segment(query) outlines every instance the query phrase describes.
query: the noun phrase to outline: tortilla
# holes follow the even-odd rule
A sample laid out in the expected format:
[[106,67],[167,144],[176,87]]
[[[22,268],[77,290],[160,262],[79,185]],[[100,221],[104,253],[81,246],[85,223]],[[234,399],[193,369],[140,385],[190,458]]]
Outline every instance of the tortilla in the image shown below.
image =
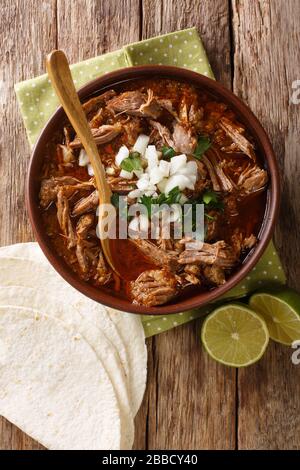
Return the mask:
[[[32,287],[48,286],[48,275],[55,275],[55,287],[53,287],[61,302],[67,297],[70,304],[75,305],[82,315],[89,315],[90,320],[99,328],[104,329],[106,336],[117,346],[129,385],[131,409],[134,417],[140,407],[145,390],[147,371],[147,352],[145,344],[145,337],[143,327],[139,316],[111,309],[92,301],[74,289],[59,276],[46,259],[37,243],[26,243],[0,248],[1,265],[0,280],[0,285],[12,285],[17,284]],[[2,258],[8,255],[20,258],[25,257],[33,261],[31,267],[26,265],[26,260],[16,261],[12,258]],[[28,281],[28,273],[39,270],[33,282]],[[112,323],[116,331],[112,334]],[[47,272],[43,272],[43,268],[47,268]],[[40,282],[38,273],[41,273]]]
[[147,376],[147,348],[145,342],[145,335],[140,316],[116,310],[108,307],[107,309],[111,318],[117,327],[122,339],[125,343],[128,354],[130,370],[129,380],[135,385],[132,389],[132,406],[133,416],[137,413],[141,405],[145,391]]
[[[36,242],[29,242],[27,243],[20,243],[3,247],[0,247],[0,258],[18,258],[35,261],[50,269],[60,280],[61,285],[60,290],[64,293],[63,297],[67,303],[71,304],[76,307],[79,313],[84,316],[88,315],[93,318],[97,318],[97,327],[104,331],[108,339],[114,344],[118,351],[124,370],[126,377],[129,375],[129,363],[125,346],[122,340],[117,328],[111,320],[104,306],[89,299],[64,281],[64,279],[60,277],[52,267]],[[31,287],[37,288],[35,287],[41,287],[39,284]],[[45,282],[45,286],[47,289],[47,282]],[[52,292],[46,291],[51,295]],[[12,286],[14,283],[10,283]]]
[[0,248],[0,257],[16,257],[34,259],[48,265],[49,263],[46,257],[43,253],[37,242],[29,242],[25,243],[18,243],[1,247]]
[[94,326],[87,315],[80,315],[76,308],[68,303],[68,298],[66,298],[64,303],[59,303],[53,298],[49,294],[44,288],[35,289],[28,287],[11,286],[3,287],[0,287],[0,305],[6,305],[30,308],[56,318],[68,324],[78,331],[93,349],[102,365],[106,371],[113,386],[118,402],[120,410],[122,439],[121,440],[121,449],[131,449],[134,437],[134,430],[133,417],[128,394],[126,377],[116,349],[112,343],[107,338],[101,329]]
[[[145,392],[147,373],[147,350],[145,342],[145,335],[141,320],[139,316],[102,306],[106,311],[116,327],[126,348],[129,363],[128,380],[130,386],[131,408],[134,417],[139,409]],[[89,312],[89,319],[93,322],[96,327],[101,325],[102,318],[95,310]]]
[[68,325],[57,319],[43,314],[38,314],[29,308],[0,307],[0,371],[0,413],[26,433],[49,449],[64,450],[86,449],[97,450],[120,450],[121,436],[120,416],[117,399],[107,373],[92,349],[82,337]]

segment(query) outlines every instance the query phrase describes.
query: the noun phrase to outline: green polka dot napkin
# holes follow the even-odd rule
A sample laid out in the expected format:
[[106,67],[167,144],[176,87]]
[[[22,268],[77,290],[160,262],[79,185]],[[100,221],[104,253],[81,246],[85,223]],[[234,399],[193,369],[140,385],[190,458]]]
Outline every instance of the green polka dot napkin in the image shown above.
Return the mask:
[[[185,30],[172,33],[128,45],[119,50],[72,65],[71,70],[75,85],[79,88],[89,81],[101,75],[126,66],[149,64],[156,64],[173,65],[190,69],[210,77],[214,77],[201,40],[195,28]],[[47,74],[16,84],[15,89],[30,144],[33,146],[45,124],[58,106],[58,101],[47,75]],[[221,298],[232,299],[241,298],[257,288],[274,283],[285,284],[285,276],[278,256],[272,242],[259,262],[246,279]],[[191,311],[165,316],[143,316],[142,319],[147,337],[154,335],[207,314],[213,309],[213,303],[205,307]]]
[[[157,64],[172,65],[189,68],[195,71],[214,78],[212,71],[200,38],[195,28],[185,30],[165,35],[125,46],[120,50],[89,59],[71,66],[72,75],[76,88],[80,88],[89,81],[109,72],[132,65]],[[15,89],[30,144],[34,145],[44,125],[59,105],[58,100],[46,74],[41,76],[16,84]]]

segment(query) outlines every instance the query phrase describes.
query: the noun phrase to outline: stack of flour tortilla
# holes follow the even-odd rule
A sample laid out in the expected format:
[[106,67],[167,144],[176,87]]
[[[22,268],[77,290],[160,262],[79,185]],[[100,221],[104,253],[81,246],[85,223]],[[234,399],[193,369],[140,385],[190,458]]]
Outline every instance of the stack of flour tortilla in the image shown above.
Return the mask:
[[50,265],[36,243],[23,243],[0,248],[0,414],[49,449],[101,449],[108,450],[131,449],[134,437],[134,418],[141,404],[146,385],[147,357],[144,331],[139,316],[117,311],[103,306],[84,296],[65,282]]

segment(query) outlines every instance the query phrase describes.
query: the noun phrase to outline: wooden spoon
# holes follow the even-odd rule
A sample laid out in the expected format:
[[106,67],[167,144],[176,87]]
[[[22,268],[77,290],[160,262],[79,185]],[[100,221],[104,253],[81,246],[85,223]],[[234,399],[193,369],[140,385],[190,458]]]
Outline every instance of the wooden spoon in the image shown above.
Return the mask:
[[54,50],[46,57],[46,66],[49,77],[62,106],[72,125],[80,139],[89,158],[95,177],[96,185],[99,195],[99,229],[102,248],[106,259],[113,271],[118,274],[113,262],[110,249],[109,238],[102,235],[107,232],[107,224],[104,223],[103,219],[106,211],[103,208],[102,204],[111,204],[111,191],[106,179],[105,173],[98,151],[85,115],[74,85],[69,66],[68,61],[63,51],[59,50]]

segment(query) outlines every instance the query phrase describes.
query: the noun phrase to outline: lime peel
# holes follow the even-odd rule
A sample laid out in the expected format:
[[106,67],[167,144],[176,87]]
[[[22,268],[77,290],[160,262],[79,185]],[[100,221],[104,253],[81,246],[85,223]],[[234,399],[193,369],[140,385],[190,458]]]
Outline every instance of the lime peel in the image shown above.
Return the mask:
[[236,303],[222,306],[213,311],[205,320],[202,327],[201,336],[202,342],[209,355],[217,361],[227,366],[240,367],[246,367],[256,362],[261,358],[265,351],[269,341],[269,333],[265,322],[261,316],[244,304]]
[[291,289],[283,289],[277,292],[271,291],[262,291],[252,295],[249,302],[251,307],[263,317],[268,327],[271,339],[279,343],[290,346],[295,341],[300,339],[300,295],[295,291]]

